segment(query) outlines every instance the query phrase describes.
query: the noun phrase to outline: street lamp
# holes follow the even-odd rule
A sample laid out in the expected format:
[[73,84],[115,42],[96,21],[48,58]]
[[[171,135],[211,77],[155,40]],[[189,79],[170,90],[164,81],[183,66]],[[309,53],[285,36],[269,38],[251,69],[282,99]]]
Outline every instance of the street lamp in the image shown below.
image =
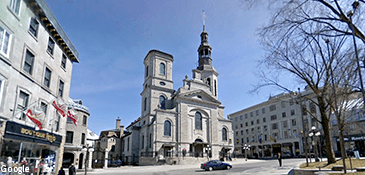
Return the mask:
[[311,130],[309,133],[309,137],[313,138],[312,139],[312,145],[314,146],[315,152],[315,162],[318,162],[319,161],[318,156],[317,146],[316,146],[317,144],[316,137],[319,137],[321,134],[319,130],[317,130],[317,129],[314,125],[313,127],[312,125]]
[[244,144],[243,150],[244,148],[245,152],[245,161],[247,161],[247,150],[250,150],[250,145]]
[[207,145],[205,149],[205,152],[206,150],[208,161],[211,156],[211,149],[210,145]]

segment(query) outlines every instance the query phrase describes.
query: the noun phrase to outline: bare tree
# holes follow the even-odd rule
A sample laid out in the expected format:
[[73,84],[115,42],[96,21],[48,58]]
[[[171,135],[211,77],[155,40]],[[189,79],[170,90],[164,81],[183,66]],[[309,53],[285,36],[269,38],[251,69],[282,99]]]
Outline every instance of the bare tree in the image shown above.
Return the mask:
[[[324,133],[328,163],[334,163],[335,159],[331,140],[330,125],[330,118],[333,111],[340,122],[345,121],[343,115],[341,118],[341,102],[336,103],[336,99],[345,100],[348,95],[357,91],[362,90],[359,85],[360,83],[356,70],[360,69],[358,62],[353,55],[354,50],[351,36],[355,37],[362,41],[362,48],[365,43],[365,35],[361,29],[365,29],[364,24],[363,8],[359,8],[365,1],[361,0],[356,2],[335,0],[331,1],[321,0],[291,0],[283,2],[275,0],[270,0],[268,4],[274,12],[269,24],[261,29],[259,33],[262,39],[262,43],[268,54],[265,58],[261,60],[262,65],[267,66],[267,71],[260,74],[263,81],[255,89],[269,85],[274,85],[290,92],[291,88],[280,84],[279,80],[280,74],[284,73],[291,76],[311,89],[315,97],[313,101],[318,107],[320,112],[320,116],[311,116],[321,123]],[[250,6],[264,1],[243,0]],[[332,42],[327,42],[329,38]]]

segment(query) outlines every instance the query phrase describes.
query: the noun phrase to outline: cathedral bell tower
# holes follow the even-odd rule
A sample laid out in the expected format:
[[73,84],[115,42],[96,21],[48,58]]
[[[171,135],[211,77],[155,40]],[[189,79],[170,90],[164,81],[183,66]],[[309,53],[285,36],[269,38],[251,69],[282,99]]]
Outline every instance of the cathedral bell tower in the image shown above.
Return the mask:
[[209,44],[208,41],[208,34],[206,30],[205,29],[205,16],[203,11],[203,30],[200,36],[201,37],[201,41],[200,45],[198,49],[198,62],[199,64],[197,68],[193,70],[193,78],[197,80],[201,80],[208,88],[210,92],[209,92],[213,97],[218,98],[218,74],[212,64],[212,58],[211,54],[212,48]]

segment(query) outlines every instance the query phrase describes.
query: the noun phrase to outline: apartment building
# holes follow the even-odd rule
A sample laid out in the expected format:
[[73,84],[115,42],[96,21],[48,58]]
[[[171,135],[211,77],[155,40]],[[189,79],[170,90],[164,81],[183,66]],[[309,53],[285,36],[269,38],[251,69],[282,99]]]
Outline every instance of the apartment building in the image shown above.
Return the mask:
[[316,121],[307,113],[308,109],[312,114],[317,115],[318,111],[316,106],[308,100],[305,100],[304,96],[308,96],[312,93],[307,90],[302,93],[293,92],[291,93],[284,93],[271,97],[266,101],[228,115],[228,117],[232,122],[234,133],[235,143],[235,154],[238,156],[245,156],[245,152],[248,146],[250,147],[247,153],[250,157],[257,157],[261,158],[274,156],[279,152],[285,153],[287,152],[297,156],[304,151],[305,138],[309,140],[308,136],[303,135],[308,132],[312,126],[320,127]]
[[[62,164],[64,143],[65,141],[66,117],[61,117],[56,111],[51,102],[53,99],[58,98],[65,102],[69,99],[69,96],[73,63],[78,63],[78,53],[51,11],[44,0],[2,0],[0,3],[0,124],[1,152],[0,161],[5,162],[10,157],[16,164],[24,158],[28,161],[31,173],[39,167],[39,162],[47,162],[52,171],[56,172]],[[41,121],[44,124],[42,130],[23,112],[32,106],[36,106],[45,114]]]

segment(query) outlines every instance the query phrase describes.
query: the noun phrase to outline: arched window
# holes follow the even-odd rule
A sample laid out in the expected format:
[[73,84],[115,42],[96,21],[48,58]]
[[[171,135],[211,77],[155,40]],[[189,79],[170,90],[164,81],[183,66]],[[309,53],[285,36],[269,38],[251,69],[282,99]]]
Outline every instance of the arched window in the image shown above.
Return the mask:
[[166,109],[165,106],[165,101],[166,101],[165,97],[161,95],[159,98],[160,109]]
[[164,63],[160,63],[160,73],[161,75],[165,75],[165,64]]
[[200,112],[196,112],[195,115],[195,129],[203,130],[202,129],[202,116]]
[[142,142],[141,140],[142,144],[142,149],[144,149],[144,135],[142,135]]
[[147,109],[147,98],[144,98],[144,111],[148,110]]
[[223,128],[222,131],[222,139],[223,141],[227,141],[227,132],[226,128]]
[[146,66],[145,73],[145,77],[149,76],[148,75],[148,66]]
[[164,122],[164,135],[167,136],[171,136],[171,122],[167,120]]

